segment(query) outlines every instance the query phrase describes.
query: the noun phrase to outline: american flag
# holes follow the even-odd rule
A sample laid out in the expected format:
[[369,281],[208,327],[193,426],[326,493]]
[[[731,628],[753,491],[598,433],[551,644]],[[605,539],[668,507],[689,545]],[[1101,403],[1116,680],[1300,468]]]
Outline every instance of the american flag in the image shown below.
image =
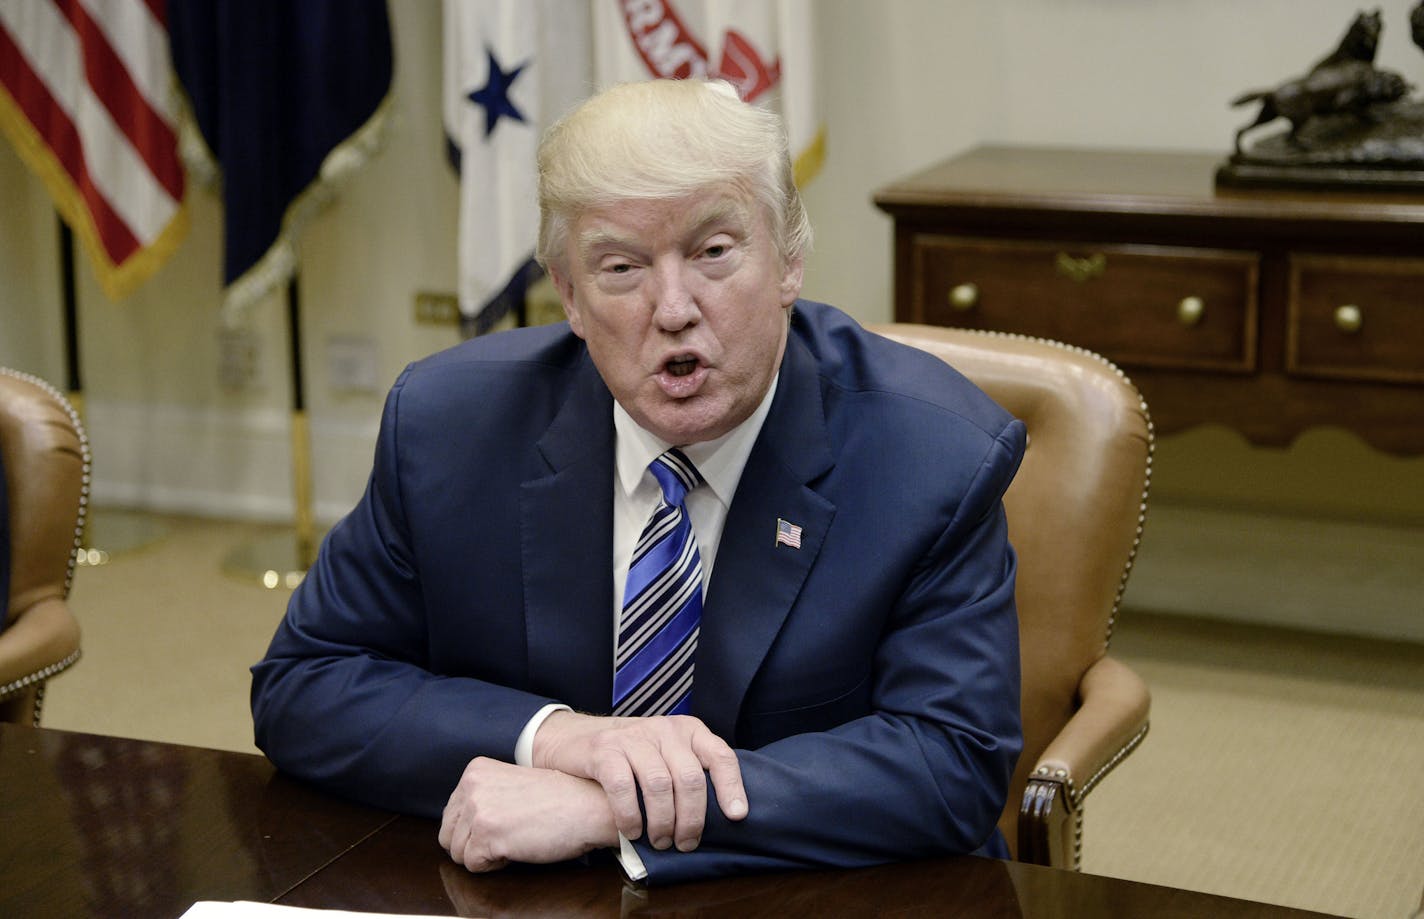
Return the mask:
[[164,0],[0,0],[0,124],[28,166],[43,180],[60,213],[84,245],[107,296],[120,300],[148,278],[177,246],[186,228],[184,174],[177,143],[178,102],[173,87]]
[[802,527],[793,524],[779,517],[777,523],[775,545],[783,545],[797,549],[801,548]]

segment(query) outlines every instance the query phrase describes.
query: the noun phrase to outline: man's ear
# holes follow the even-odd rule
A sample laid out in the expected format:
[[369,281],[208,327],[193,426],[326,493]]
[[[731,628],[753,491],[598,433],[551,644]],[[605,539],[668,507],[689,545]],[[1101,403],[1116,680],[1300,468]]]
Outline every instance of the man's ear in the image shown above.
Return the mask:
[[788,261],[780,284],[780,300],[783,307],[790,307],[800,295],[803,281],[804,267],[804,258],[799,256]]
[[583,331],[582,318],[576,303],[572,284],[562,271],[550,264],[548,270],[551,281],[558,293],[565,313],[572,331],[580,338],[584,337]]

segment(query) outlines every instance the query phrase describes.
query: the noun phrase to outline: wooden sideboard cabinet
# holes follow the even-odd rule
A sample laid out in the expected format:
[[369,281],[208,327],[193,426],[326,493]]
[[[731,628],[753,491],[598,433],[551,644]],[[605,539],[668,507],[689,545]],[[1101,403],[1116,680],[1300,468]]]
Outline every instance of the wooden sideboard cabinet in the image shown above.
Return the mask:
[[895,220],[895,320],[1044,336],[1099,352],[1122,367],[1143,392],[1158,430],[1166,434],[1209,421],[1227,425],[1259,445],[1286,445],[1307,427],[1332,424],[1351,430],[1376,448],[1398,454],[1424,454],[1424,194],[1216,189],[1213,176],[1221,157],[1197,154],[984,146],[879,189],[874,202]]

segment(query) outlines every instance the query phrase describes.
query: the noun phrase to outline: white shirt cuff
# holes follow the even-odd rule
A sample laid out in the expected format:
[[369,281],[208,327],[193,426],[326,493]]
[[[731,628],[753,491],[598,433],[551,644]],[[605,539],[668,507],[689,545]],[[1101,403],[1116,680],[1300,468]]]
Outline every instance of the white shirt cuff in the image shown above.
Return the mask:
[[623,871],[629,880],[636,881],[644,880],[647,876],[647,871],[635,847],[620,832],[619,837],[619,847],[615,855]]
[[538,710],[525,725],[517,739],[514,755],[516,765],[527,767],[532,766],[532,748],[535,734],[546,718],[556,711],[571,711],[570,706],[557,703],[550,703]]

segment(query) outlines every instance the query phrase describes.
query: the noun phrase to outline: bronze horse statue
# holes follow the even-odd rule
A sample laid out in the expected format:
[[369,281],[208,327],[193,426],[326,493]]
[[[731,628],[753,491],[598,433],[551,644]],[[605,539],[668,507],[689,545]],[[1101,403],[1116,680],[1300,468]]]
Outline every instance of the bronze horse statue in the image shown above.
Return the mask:
[[[1242,135],[1256,127],[1284,116],[1292,123],[1286,140],[1295,146],[1304,147],[1299,131],[1313,118],[1323,115],[1349,113],[1361,118],[1369,118],[1372,105],[1395,101],[1405,96],[1412,88],[1398,73],[1375,68],[1373,64],[1382,27],[1380,10],[1362,12],[1356,16],[1335,50],[1317,63],[1303,76],[1283,83],[1272,89],[1248,92],[1233,100],[1232,105],[1237,106],[1259,101],[1262,105],[1255,120],[1238,130],[1235,137],[1236,153],[1241,154]],[[1415,14],[1416,36],[1424,25],[1424,3]]]

